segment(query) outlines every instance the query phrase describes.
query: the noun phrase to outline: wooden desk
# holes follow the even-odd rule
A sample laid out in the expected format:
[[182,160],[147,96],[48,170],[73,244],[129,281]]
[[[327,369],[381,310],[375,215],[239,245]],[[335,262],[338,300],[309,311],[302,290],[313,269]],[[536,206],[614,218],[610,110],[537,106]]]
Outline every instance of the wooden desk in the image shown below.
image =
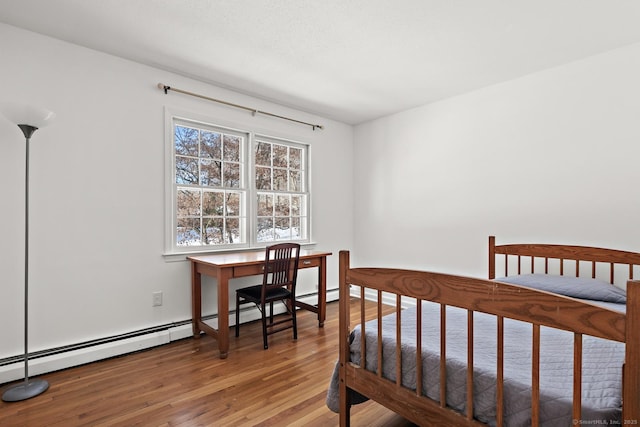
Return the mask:
[[[186,257],[191,261],[192,285],[192,325],[194,338],[199,338],[202,331],[215,338],[218,342],[221,360],[228,356],[229,342],[229,279],[257,275],[262,275],[262,268],[264,264],[265,251],[246,252]],[[326,257],[332,253],[316,251],[300,250],[299,269],[318,267],[318,305],[316,306],[297,301],[295,306],[317,313],[319,327],[323,327],[326,316]],[[202,321],[201,275],[206,275],[217,279],[218,315],[218,330],[210,326]]]

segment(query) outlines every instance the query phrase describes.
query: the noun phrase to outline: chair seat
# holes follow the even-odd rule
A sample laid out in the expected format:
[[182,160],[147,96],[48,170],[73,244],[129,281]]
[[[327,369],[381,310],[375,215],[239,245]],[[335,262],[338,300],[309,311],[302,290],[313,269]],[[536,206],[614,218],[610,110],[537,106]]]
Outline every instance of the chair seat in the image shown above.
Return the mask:
[[[238,288],[237,293],[244,298],[252,300],[259,302],[261,298],[262,285],[256,285],[248,287],[239,289]],[[267,290],[266,297],[267,300],[274,300],[288,298],[290,295],[290,291],[282,287]]]

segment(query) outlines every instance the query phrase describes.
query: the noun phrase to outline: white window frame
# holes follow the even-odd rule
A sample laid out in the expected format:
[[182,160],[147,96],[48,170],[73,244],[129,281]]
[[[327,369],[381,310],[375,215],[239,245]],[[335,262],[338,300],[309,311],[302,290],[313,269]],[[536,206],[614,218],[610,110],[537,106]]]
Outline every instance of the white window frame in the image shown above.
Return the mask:
[[[178,255],[180,260],[185,255],[191,254],[246,250],[263,248],[271,244],[292,241],[303,245],[311,243],[311,181],[310,161],[311,152],[310,145],[290,138],[279,136],[274,132],[267,132],[263,130],[253,129],[249,126],[225,123],[221,120],[214,119],[189,112],[178,112],[165,108],[165,243],[164,254],[170,261],[172,255]],[[244,243],[231,244],[178,246],[176,240],[177,213],[176,198],[177,191],[176,176],[174,129],[176,122],[183,124],[247,135],[245,146],[241,151],[245,167],[242,170],[241,182],[245,183],[244,188],[237,189],[246,193],[244,209],[246,219]],[[256,187],[255,164],[255,148],[257,139],[275,144],[279,144],[302,149],[303,155],[303,164],[302,189],[299,193],[304,195],[306,199],[304,227],[301,231],[301,239],[264,241],[258,243],[257,236],[257,199],[258,191]]]

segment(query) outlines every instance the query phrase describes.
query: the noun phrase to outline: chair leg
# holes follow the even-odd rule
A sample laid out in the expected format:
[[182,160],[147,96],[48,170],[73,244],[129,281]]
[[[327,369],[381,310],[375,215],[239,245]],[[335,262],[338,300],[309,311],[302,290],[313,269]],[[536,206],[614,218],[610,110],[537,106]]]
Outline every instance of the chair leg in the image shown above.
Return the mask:
[[236,292],[236,309],[235,316],[236,320],[235,325],[235,336],[238,337],[239,337],[239,308],[240,304],[239,300],[240,300],[239,296]]
[[293,331],[293,339],[297,341],[297,322],[295,304],[295,300],[292,296],[291,301],[291,311],[292,315]]
[[270,324],[273,324],[273,310],[274,304],[272,300],[270,303],[270,309],[269,314],[270,312],[269,321],[270,319]]
[[264,349],[268,349],[267,332],[267,327],[266,310],[266,306],[267,305],[263,306],[261,311],[262,313],[262,323],[263,337]]

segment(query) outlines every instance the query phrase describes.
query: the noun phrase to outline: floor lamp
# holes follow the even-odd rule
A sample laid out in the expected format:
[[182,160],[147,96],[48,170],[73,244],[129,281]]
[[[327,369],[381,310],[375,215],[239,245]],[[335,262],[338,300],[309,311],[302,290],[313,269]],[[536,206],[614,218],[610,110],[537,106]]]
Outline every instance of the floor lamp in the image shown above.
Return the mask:
[[3,115],[21,129],[26,139],[25,187],[25,243],[24,266],[24,366],[25,372],[24,381],[6,389],[2,396],[2,400],[7,402],[22,401],[38,395],[47,390],[49,386],[47,381],[40,379],[30,379],[28,369],[29,356],[28,349],[28,311],[29,235],[29,150],[30,138],[37,129],[47,124],[55,117],[54,113],[47,110],[31,107],[12,105],[2,105],[0,111]]

